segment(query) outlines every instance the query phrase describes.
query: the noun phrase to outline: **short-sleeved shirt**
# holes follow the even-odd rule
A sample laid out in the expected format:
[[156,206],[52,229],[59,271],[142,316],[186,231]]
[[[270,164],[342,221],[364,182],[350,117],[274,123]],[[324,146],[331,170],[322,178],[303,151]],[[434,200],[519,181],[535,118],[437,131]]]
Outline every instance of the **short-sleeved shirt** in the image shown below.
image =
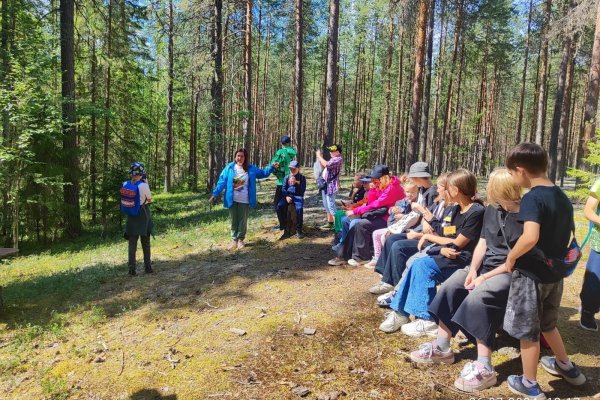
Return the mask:
[[[591,235],[589,240],[591,248],[596,252],[600,252],[600,226],[596,224],[593,224]],[[590,196],[600,200],[600,178],[597,178],[590,189],[589,197]],[[600,214],[600,207],[596,210],[596,214]]]
[[455,259],[450,259],[440,254],[433,257],[439,268],[461,268],[466,266],[470,263],[472,256],[474,250],[480,237],[485,209],[480,203],[473,203],[466,212],[461,213],[460,206],[456,205],[452,215],[450,224],[444,227],[444,237],[455,238],[462,234],[469,239],[469,243],[461,249],[457,249],[461,254]]
[[492,206],[488,206],[485,210],[483,221],[483,226],[481,232],[481,238],[486,241],[486,250],[484,259],[482,265],[481,274],[485,273],[495,268],[504,263],[509,252],[523,232],[523,225],[518,220],[518,212],[508,212],[502,209],[498,209]]
[[[539,239],[535,247],[543,252],[547,258],[564,258],[567,252],[574,224],[573,217],[573,208],[569,199],[559,187],[554,186],[534,186],[529,192],[525,194],[522,200],[518,220],[523,223],[529,221],[538,223],[540,227]],[[548,283],[554,281],[547,274],[547,266],[542,262],[534,262],[526,255],[519,259],[516,266],[523,274],[539,282]]]
[[338,193],[339,187],[339,176],[341,171],[342,163],[342,159],[341,155],[336,157],[333,157],[328,161],[326,165],[324,174],[324,178],[327,182],[327,194],[329,195]]

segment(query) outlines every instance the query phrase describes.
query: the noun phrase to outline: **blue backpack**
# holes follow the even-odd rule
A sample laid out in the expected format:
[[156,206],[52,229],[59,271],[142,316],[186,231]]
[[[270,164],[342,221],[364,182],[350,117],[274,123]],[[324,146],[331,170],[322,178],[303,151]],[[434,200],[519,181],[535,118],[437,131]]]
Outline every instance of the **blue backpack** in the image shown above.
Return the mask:
[[139,215],[141,210],[140,197],[139,184],[143,182],[141,180],[133,184],[130,180],[124,183],[120,190],[121,201],[120,202],[120,206],[122,213],[134,217]]

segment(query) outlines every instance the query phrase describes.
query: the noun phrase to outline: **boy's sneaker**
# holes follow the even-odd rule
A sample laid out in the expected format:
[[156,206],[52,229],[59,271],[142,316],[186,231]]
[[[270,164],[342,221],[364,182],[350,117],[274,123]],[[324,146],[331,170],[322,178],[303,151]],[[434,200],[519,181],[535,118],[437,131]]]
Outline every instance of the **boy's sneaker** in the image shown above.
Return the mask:
[[147,273],[153,273],[154,271],[151,266],[145,266],[144,268],[144,272]]
[[245,246],[245,242],[242,240],[238,240],[237,245],[237,249],[240,250],[244,248]]
[[304,234],[301,232],[297,232],[296,234],[296,238],[298,239],[302,239],[304,238]]
[[584,384],[586,380],[585,376],[581,372],[577,366],[573,362],[573,368],[566,370],[562,369],[558,363],[556,362],[556,358],[553,356],[545,356],[541,358],[540,362],[542,366],[546,371],[552,375],[556,376],[560,376],[566,380],[570,384],[578,386]]
[[344,259],[337,257],[334,258],[328,261],[328,264],[334,266],[338,266],[346,264],[346,262]]
[[599,331],[598,330],[598,326],[597,324],[593,313],[585,311],[583,311],[582,310],[580,319],[579,324],[583,329],[595,332]]
[[437,346],[436,341],[433,342],[425,343],[419,346],[419,350],[410,353],[410,357],[413,362],[419,363],[434,364],[441,363],[450,364],[454,363],[454,354],[451,349],[447,352],[442,352]]
[[476,361],[467,363],[461,372],[460,376],[454,382],[455,387],[462,391],[470,393],[486,389],[496,385],[497,381],[496,373],[487,369],[479,362]]
[[379,328],[382,331],[386,333],[391,333],[396,331],[401,328],[405,324],[409,322],[408,317],[393,310],[385,314],[386,319],[382,322]]
[[369,262],[364,260],[351,258],[352,259],[348,260],[348,263],[350,266],[357,267],[365,264]]
[[128,273],[130,276],[134,276],[138,275],[136,273],[136,268],[134,267],[129,267]]
[[373,294],[379,295],[387,293],[393,290],[394,286],[391,285],[382,281],[381,281],[369,289],[369,292]]
[[238,241],[236,240],[232,240],[229,246],[228,245],[228,250],[233,250],[237,249]]
[[547,398],[545,394],[541,390],[540,386],[536,383],[533,387],[529,388],[524,385],[522,381],[523,375],[510,375],[507,380],[508,387],[510,391],[521,396],[530,400],[546,400]]
[[382,295],[378,296],[376,304],[381,307],[383,307],[390,308],[393,296],[394,296],[395,292],[396,291],[391,291]]
[[364,265],[364,267],[369,268],[375,268],[375,267],[377,263],[377,259],[373,258],[373,259],[369,261],[369,262]]
[[419,337],[427,335],[430,336],[435,337],[437,336],[438,326],[434,321],[430,321],[418,319],[410,323],[403,325],[401,330],[405,334],[412,337]]

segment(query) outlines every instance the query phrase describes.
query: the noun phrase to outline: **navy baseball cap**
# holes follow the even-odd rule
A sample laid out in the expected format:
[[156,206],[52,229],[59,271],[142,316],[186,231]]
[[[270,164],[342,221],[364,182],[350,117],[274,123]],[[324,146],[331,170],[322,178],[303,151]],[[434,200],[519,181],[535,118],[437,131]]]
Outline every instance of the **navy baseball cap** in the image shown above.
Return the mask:
[[289,167],[290,168],[299,168],[299,162],[295,160],[294,160],[290,162]]
[[281,144],[290,144],[291,142],[291,138],[289,136],[285,135],[281,137]]
[[372,171],[368,176],[369,178],[374,179],[378,179],[385,175],[389,175],[389,169],[387,166],[378,164],[374,166]]

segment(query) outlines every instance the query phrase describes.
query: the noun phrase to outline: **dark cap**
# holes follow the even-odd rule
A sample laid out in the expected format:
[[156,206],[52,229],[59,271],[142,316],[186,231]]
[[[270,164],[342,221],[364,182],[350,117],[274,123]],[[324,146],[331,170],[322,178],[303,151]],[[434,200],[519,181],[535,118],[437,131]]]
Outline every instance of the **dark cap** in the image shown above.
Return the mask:
[[429,169],[429,165],[425,162],[417,162],[413,164],[410,167],[408,174],[408,178],[431,178],[430,170]]
[[379,164],[374,166],[372,171],[368,176],[369,178],[374,179],[378,179],[385,175],[389,175],[389,168],[385,165],[381,165]]
[[281,137],[281,144],[290,144],[291,142],[291,138],[289,136],[285,135]]
[[299,162],[295,160],[294,160],[290,162],[289,167],[290,168],[299,168]]
[[330,151],[337,151],[342,152],[342,146],[339,144],[336,144],[329,146],[326,148]]

